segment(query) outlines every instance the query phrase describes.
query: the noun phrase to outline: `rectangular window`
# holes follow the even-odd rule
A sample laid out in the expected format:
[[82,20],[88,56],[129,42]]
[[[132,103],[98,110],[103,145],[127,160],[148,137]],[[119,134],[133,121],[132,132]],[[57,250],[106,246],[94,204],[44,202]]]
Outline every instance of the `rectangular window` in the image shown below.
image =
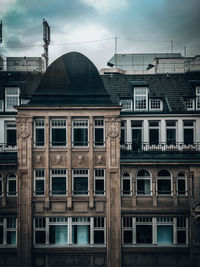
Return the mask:
[[56,147],[62,146],[66,146],[67,139],[66,132],[66,120],[64,119],[51,119],[51,142],[52,146],[58,146]]
[[125,145],[126,139],[126,121],[121,121],[121,132],[120,145]]
[[185,99],[185,105],[187,110],[194,110],[194,99],[188,98],[189,99]]
[[105,244],[105,218],[103,217],[94,217],[94,244]]
[[133,151],[137,151],[142,149],[142,135],[143,125],[143,121],[131,121],[132,135],[132,149]]
[[35,223],[34,228],[35,226],[34,230],[35,228],[34,234],[35,232],[34,239],[34,244],[45,244],[46,242],[46,222],[45,218],[41,217],[36,217],[34,220],[34,225]]
[[104,146],[104,120],[102,119],[95,119],[94,124],[94,143],[96,147],[99,146],[97,147],[101,146]]
[[157,183],[158,195],[171,195],[171,179],[167,179],[166,177],[166,179],[162,178],[163,179],[158,178]]
[[45,188],[45,170],[43,169],[38,169],[34,170],[34,195],[37,196],[44,196],[45,190],[44,192]]
[[0,245],[9,246],[16,246],[17,242],[17,225],[17,221],[16,217],[8,217],[6,218],[0,218]]
[[121,99],[120,101],[120,105],[122,108],[121,112],[122,111],[132,111],[132,99]]
[[200,86],[196,86],[196,109],[199,110],[200,108]]
[[166,121],[166,137],[167,145],[176,145],[176,121]]
[[194,121],[190,120],[186,120],[184,121],[183,122],[184,139],[184,144],[187,145],[192,145],[194,142]]
[[137,195],[150,195],[151,193],[151,180],[149,178],[145,178],[146,177],[142,178],[137,178]]
[[51,172],[51,195],[54,196],[66,196],[67,194],[67,170],[65,169],[52,169]]
[[187,238],[188,221],[186,217],[177,217],[177,244],[180,245],[186,244],[188,243]]
[[173,245],[174,242],[173,237],[173,218],[171,217],[158,217],[157,220],[157,244],[160,245]]
[[105,195],[105,170],[103,169],[97,169],[95,170],[94,171],[94,191],[95,195]]
[[35,119],[35,141],[34,139],[35,143],[35,146],[44,146],[45,142],[45,134],[44,119]]
[[76,147],[87,147],[88,145],[88,120],[84,119],[77,119],[73,120],[73,146]]
[[130,196],[132,193],[132,181],[131,177],[129,173],[124,173],[122,177],[122,195],[125,196]]
[[7,146],[12,146],[12,147],[17,145],[17,141],[16,134],[17,130],[16,129],[16,122],[12,121],[7,122],[9,121],[5,122],[5,128],[6,134],[5,132],[6,138],[6,142]]
[[136,243],[139,244],[152,244],[153,240],[153,236],[152,231],[153,233],[152,224],[152,218],[150,217],[137,217],[136,220]]
[[57,245],[61,246],[69,244],[68,243],[68,218],[64,217],[50,217],[49,220],[49,243],[53,245]]
[[143,111],[148,110],[148,88],[144,87],[140,87],[138,88],[134,88],[134,110],[137,111]]
[[88,188],[89,184],[88,179],[89,181],[89,171],[86,169],[74,169],[73,172],[73,194],[76,195],[88,195],[89,191]]
[[86,245],[90,244],[90,218],[88,217],[76,217],[72,218],[72,244],[81,245]]
[[7,87],[9,88],[5,88],[5,110],[8,111],[16,111],[16,108],[15,110],[14,106],[18,106],[19,104],[19,88],[15,87]]
[[3,111],[3,101],[4,100],[0,99],[0,111]]
[[159,144],[160,134],[160,125],[159,121],[149,121],[149,142],[150,146],[155,145],[157,146]]
[[150,102],[150,110],[154,111],[155,110],[162,110],[162,103],[160,99],[151,99]]
[[17,190],[16,192],[17,187],[17,183],[16,176],[14,173],[11,173],[7,178],[7,196],[14,197],[17,195]]
[[122,235],[123,243],[126,244],[132,244],[133,242],[133,228],[132,217],[123,217],[122,220],[123,231]]
[[184,174],[180,174],[179,176],[178,174],[177,181],[177,193],[179,196],[184,195],[188,194],[187,193],[186,188],[186,176]]

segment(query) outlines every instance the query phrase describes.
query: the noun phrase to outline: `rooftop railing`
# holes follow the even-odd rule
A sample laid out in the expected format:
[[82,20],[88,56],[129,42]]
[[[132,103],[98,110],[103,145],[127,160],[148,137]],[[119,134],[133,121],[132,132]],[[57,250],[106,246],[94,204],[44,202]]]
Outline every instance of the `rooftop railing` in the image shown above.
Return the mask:
[[193,152],[196,151],[200,151],[200,142],[191,144],[185,144],[181,142],[178,142],[173,144],[169,144],[165,142],[157,143],[158,144],[153,144],[145,142],[141,142],[135,143],[128,142],[128,143],[121,144],[121,151],[129,151],[138,152],[157,151],[180,151],[189,151]]
[[17,152],[17,145],[16,144],[12,144],[0,143],[0,152]]

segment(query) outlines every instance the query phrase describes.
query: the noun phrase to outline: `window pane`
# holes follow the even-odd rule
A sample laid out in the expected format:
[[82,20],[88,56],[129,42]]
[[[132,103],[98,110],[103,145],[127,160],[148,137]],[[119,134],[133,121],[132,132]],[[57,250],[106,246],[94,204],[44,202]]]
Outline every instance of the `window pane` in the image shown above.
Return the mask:
[[44,146],[44,129],[36,129],[36,146]]
[[52,177],[52,195],[62,195],[66,194],[66,178],[64,177]]
[[130,179],[123,179],[123,195],[129,195],[130,193]]
[[186,190],[185,184],[185,180],[183,179],[178,179],[178,194],[180,195],[181,194],[185,194],[185,188]]
[[184,129],[184,144],[189,145],[189,144],[193,144],[193,140],[194,142],[193,137],[193,129]]
[[149,244],[152,243],[152,225],[137,225],[136,228],[136,235],[137,243]]
[[135,151],[139,150],[141,149],[142,135],[142,130],[140,129],[135,129],[133,130],[132,131],[132,150]]
[[177,230],[177,243],[180,244],[186,244],[186,231],[184,230]]
[[102,128],[96,128],[95,131],[95,145],[98,146],[103,146],[104,142],[104,136],[103,132],[104,134],[104,129]]
[[173,243],[173,226],[171,225],[158,225],[157,228],[157,243],[159,244],[168,245],[172,245]]
[[44,180],[36,180],[35,183],[35,194],[38,195],[43,195],[44,193]]
[[50,244],[56,244],[63,245],[68,243],[68,226],[66,225],[51,225],[49,226],[50,236]]
[[8,186],[9,195],[16,195],[16,180],[9,180],[8,183],[9,183]]
[[0,244],[3,244],[3,226],[0,226]]
[[104,230],[100,230],[96,231],[94,229],[94,244],[104,244]]
[[123,233],[123,240],[125,244],[131,244],[133,242],[132,237],[132,230],[124,230]]
[[16,231],[7,231],[7,244],[15,245],[16,243]]
[[35,243],[38,244],[45,244],[46,243],[45,232],[46,231],[36,231],[35,234]]
[[9,129],[9,131],[7,128],[7,145],[10,146],[16,146],[16,129],[11,129],[13,130]]
[[88,129],[74,129],[74,146],[87,146],[88,144]]
[[137,193],[140,194],[150,194],[150,180],[145,179],[141,180],[143,179],[138,179],[137,182]]
[[88,193],[88,177],[74,177],[74,194],[83,194],[87,195]]
[[104,194],[104,180],[102,179],[103,180],[97,179],[99,180],[95,180],[95,194]]
[[72,242],[73,244],[86,245],[90,243],[90,227],[87,225],[73,225],[72,228]]
[[171,180],[167,179],[161,179],[163,180],[158,180],[158,194],[171,194]]
[[52,146],[62,146],[66,145],[66,129],[52,129]]
[[172,145],[170,144],[175,145],[176,143],[176,129],[167,129],[167,145]]
[[159,130],[157,129],[149,129],[149,141],[150,145],[158,145],[159,143]]

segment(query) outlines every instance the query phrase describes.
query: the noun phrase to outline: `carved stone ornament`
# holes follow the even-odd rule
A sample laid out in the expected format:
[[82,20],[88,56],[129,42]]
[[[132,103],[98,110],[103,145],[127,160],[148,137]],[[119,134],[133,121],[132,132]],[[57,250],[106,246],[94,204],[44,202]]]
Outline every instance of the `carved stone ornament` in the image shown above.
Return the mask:
[[193,218],[193,220],[195,223],[200,225],[200,201],[196,201],[193,205],[191,210],[191,214]]
[[25,123],[27,122],[23,122],[19,124],[19,134],[22,138],[26,138],[30,136],[30,127]]
[[56,162],[59,166],[62,162],[62,159],[61,155],[57,155],[56,158]]
[[114,122],[110,122],[112,123],[108,124],[108,136],[112,138],[116,138],[119,134],[119,131],[116,123]]

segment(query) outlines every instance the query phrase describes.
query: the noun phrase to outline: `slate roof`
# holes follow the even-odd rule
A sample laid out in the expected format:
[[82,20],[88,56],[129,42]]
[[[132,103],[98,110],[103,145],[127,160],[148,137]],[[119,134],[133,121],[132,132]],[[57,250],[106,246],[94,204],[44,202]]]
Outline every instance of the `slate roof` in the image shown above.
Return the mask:
[[26,106],[42,107],[45,106],[49,107],[54,106],[90,106],[113,106],[110,96],[105,89],[104,84],[98,71],[93,63],[85,56],[79,53],[75,52],[65,54],[56,60],[50,65],[45,73],[42,78],[31,100]]
[[39,72],[33,72],[21,71],[19,72],[15,71],[9,72],[11,71],[0,71],[0,98],[3,98],[5,93],[5,87],[13,86],[17,86],[21,89],[20,92],[20,96],[26,98],[26,97],[29,98],[31,97],[39,82],[41,77],[41,73]]
[[133,75],[113,74],[101,75],[107,90],[111,95],[113,102],[117,104],[121,98],[133,98],[133,86],[149,86],[149,98],[158,98],[163,99],[164,105],[163,111],[173,112],[177,112],[186,111],[184,103],[184,99],[189,97],[191,98],[195,98],[195,85],[200,85],[200,72],[188,72],[190,73],[176,74],[159,74]]

